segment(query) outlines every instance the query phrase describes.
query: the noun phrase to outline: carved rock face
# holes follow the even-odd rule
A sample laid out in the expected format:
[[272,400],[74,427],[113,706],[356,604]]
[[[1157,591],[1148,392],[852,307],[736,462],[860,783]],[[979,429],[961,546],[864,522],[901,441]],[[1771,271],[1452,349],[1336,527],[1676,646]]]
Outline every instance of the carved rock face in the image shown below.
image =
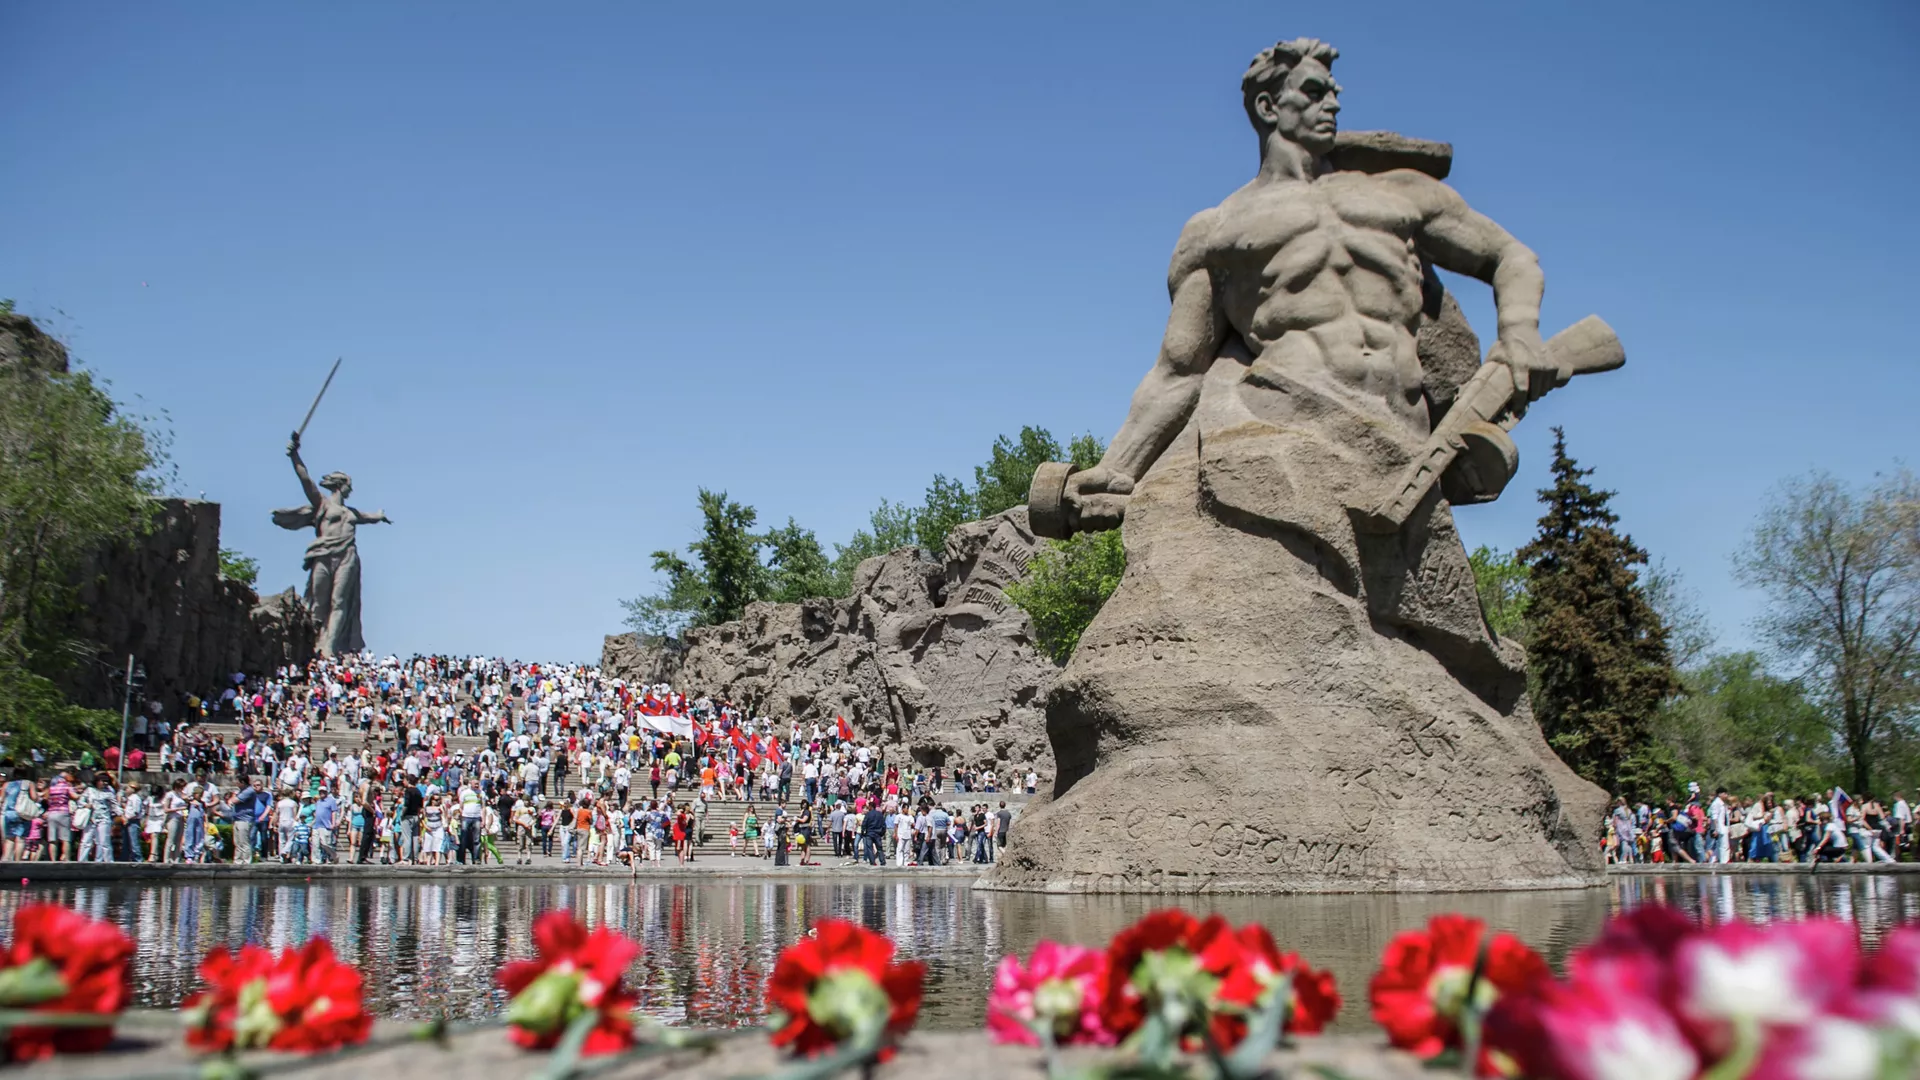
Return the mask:
[[78,577],[80,612],[76,634],[101,646],[100,664],[76,665],[72,681],[63,688],[75,702],[95,708],[120,708],[118,683],[98,673],[123,671],[126,656],[132,652],[147,671],[148,696],[171,704],[178,693],[217,694],[235,672],[268,673],[285,664],[304,665],[312,657],[317,631],[307,607],[293,590],[263,598],[242,583],[222,578],[219,571],[221,505],[197,500],[161,499],[151,532],[97,553]]
[[644,682],[666,681],[690,693],[708,693],[746,707],[753,714],[830,726],[842,714],[867,738],[902,748],[920,765],[993,767],[1004,779],[1031,766],[1050,781],[1053,773],[1040,704],[1058,669],[1033,647],[1027,618],[1000,590],[1027,566],[1037,542],[1026,526],[1024,507],[955,528],[941,562],[909,547],[864,562],[856,569],[853,595],[845,600],[751,605],[740,621],[689,632],[684,648],[645,648],[631,635],[609,635],[602,653],[604,674]]

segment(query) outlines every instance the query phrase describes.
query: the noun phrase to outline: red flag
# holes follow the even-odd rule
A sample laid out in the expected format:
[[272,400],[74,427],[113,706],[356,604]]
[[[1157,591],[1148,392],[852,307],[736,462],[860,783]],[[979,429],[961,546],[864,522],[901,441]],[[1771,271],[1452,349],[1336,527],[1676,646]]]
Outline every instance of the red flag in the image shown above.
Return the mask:
[[766,756],[777,766],[783,762],[784,757],[780,749],[778,739],[770,737]]
[[753,746],[740,728],[736,727],[731,731],[731,740],[736,748],[744,755],[751,758],[754,753]]
[[851,725],[844,716],[837,716],[836,719],[839,738],[844,742],[849,742],[853,740],[854,734],[853,729]]

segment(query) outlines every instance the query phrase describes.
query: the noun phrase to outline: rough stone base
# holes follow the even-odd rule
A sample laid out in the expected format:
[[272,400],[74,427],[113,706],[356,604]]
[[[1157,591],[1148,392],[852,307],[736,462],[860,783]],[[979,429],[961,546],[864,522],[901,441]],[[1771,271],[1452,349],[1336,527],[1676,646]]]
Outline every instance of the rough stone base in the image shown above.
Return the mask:
[[[1048,728],[1059,771],[1052,798],[1024,812],[1008,851],[980,887],[1065,892],[1264,892],[1561,888],[1599,885],[1605,877],[1596,835],[1605,808],[1605,794],[1572,773],[1549,749],[1528,712],[1520,648],[1487,635],[1450,516],[1439,506],[1399,553],[1421,588],[1363,600],[1361,590],[1379,591],[1366,567],[1294,530],[1216,504],[1234,460],[1219,448],[1205,461],[1191,429],[1144,479],[1128,504],[1126,577],[1088,631],[1048,700]],[[1310,474],[1297,472],[1289,507],[1308,506]]]

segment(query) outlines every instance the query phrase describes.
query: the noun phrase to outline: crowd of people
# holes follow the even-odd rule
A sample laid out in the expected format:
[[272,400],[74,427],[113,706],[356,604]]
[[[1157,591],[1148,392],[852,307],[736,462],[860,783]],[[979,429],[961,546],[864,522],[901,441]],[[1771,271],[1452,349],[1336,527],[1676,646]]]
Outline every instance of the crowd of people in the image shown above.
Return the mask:
[[1853,796],[1836,786],[1814,796],[1778,798],[1771,791],[1754,798],[1734,797],[1722,788],[1705,798],[1697,784],[1690,784],[1686,800],[1670,799],[1659,805],[1630,805],[1624,797],[1616,799],[1609,813],[1604,842],[1610,863],[1666,863],[1897,862],[1914,844],[1913,809],[1900,790],[1893,792],[1890,805],[1863,791]]
[[[694,861],[701,845],[716,843],[708,816],[725,803],[727,851],[785,863],[816,864],[823,849],[850,862],[932,865],[959,860],[991,862],[1008,838],[1013,814],[1004,801],[974,799],[961,810],[953,797],[1000,794],[1003,781],[992,771],[917,765],[861,738],[844,717],[826,725],[752,717],[724,701],[681,694],[669,685],[631,686],[581,665],[522,664],[482,658],[356,656],[235,682],[216,696],[182,698],[171,716],[159,701],[140,711],[125,740],[48,771],[41,760],[9,760],[3,807],[5,860],[445,864],[531,864],[537,854],[592,867]],[[1031,765],[1013,783],[1031,794],[1040,779]]]

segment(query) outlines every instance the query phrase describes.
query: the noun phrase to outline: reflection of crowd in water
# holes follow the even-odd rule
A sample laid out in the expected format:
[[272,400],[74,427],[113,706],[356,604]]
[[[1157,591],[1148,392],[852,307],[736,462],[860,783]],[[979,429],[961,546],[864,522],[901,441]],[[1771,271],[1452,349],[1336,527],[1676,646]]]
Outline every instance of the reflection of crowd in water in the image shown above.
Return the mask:
[[[765,983],[777,954],[824,914],[853,918],[889,932],[906,952],[933,958],[936,977],[975,1006],[985,1001],[992,960],[1005,950],[990,903],[966,889],[887,883],[732,882],[703,884],[585,880],[534,885],[487,886],[449,881],[379,886],[340,882],[287,885],[79,886],[0,894],[0,924],[11,925],[12,908],[27,899],[52,899],[123,927],[137,943],[136,990],[141,1007],[174,1007],[197,987],[196,965],[211,945],[252,942],[279,949],[322,935],[366,973],[370,1009],[380,1016],[480,1018],[494,1014],[506,1003],[491,981],[499,963],[532,955],[532,921],[547,908],[568,908],[590,926],[615,925],[644,946],[630,981],[640,990],[642,1010],[663,1022],[725,1028],[760,1022]],[[970,955],[958,959],[949,952],[957,942],[967,942]],[[965,1022],[978,1026],[978,1009]]]
[[1604,841],[1609,861],[1623,863],[1668,863],[1895,862],[1913,850],[1913,810],[1901,791],[1895,791],[1890,805],[1865,792],[1852,796],[1837,786],[1819,795],[1778,799],[1770,792],[1750,799],[1733,796],[1722,788],[1706,799],[1697,784],[1691,784],[1685,802],[1669,798],[1663,805],[1629,805],[1625,798],[1617,798],[1609,814]]
[[784,863],[826,848],[849,859],[919,865],[957,860],[991,861],[1007,838],[1013,813],[987,799],[949,810],[953,797],[999,793],[1006,782],[1031,794],[1040,779],[1031,765],[1004,781],[994,771],[901,761],[861,737],[844,717],[827,724],[751,717],[728,702],[677,693],[670,685],[631,686],[581,665],[522,664],[481,658],[359,656],[236,682],[216,696],[183,698],[171,716],[158,702],[140,712],[123,759],[117,743],[43,778],[31,763],[16,763],[4,794],[6,858],[174,862],[532,863],[536,854],[600,867],[691,860],[711,834],[707,812],[723,801],[745,804],[745,814],[726,816],[731,850]]

